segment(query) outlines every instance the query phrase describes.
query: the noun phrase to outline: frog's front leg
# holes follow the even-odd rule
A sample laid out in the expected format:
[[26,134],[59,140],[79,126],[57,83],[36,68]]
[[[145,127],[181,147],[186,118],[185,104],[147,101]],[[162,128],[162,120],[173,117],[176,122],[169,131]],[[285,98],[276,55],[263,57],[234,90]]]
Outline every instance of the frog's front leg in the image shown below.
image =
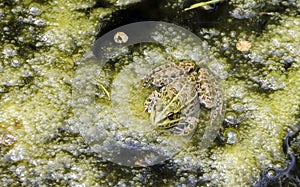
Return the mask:
[[188,116],[190,117],[187,117],[183,120],[178,123],[178,125],[177,125],[171,129],[170,130],[171,132],[180,136],[187,136],[191,134],[196,128],[198,124],[199,120],[199,119],[193,116]]

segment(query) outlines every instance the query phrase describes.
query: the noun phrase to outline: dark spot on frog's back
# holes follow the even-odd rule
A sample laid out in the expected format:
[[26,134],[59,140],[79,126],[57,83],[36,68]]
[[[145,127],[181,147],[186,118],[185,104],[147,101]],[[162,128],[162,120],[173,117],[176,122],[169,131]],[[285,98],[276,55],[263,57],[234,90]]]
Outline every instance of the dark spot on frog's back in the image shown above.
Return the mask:
[[172,67],[171,66],[171,64],[165,64],[163,68],[162,66],[161,69],[168,68]]
[[169,77],[170,76],[166,74],[162,76],[164,80],[165,79],[168,79]]
[[172,74],[171,72],[171,78],[176,78],[177,75],[173,72]]

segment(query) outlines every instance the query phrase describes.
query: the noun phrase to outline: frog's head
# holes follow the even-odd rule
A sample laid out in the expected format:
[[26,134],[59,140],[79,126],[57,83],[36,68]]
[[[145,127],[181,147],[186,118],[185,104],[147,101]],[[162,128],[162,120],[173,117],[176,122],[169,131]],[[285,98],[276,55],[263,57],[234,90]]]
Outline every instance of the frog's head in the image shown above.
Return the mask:
[[181,120],[182,114],[181,115],[182,104],[178,95],[177,91],[174,89],[172,89],[167,86],[168,87],[164,87],[160,97],[155,99],[154,102],[151,107],[150,120],[155,129],[162,130],[170,129],[171,128],[177,125],[180,120]]

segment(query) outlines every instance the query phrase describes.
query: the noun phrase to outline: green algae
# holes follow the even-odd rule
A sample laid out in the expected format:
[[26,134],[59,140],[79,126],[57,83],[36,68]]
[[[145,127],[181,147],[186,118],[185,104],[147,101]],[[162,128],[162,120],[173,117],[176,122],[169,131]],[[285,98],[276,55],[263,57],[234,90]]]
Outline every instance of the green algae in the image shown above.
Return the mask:
[[[210,46],[210,50],[218,57],[218,63],[211,62],[212,70],[222,78],[228,111],[233,112],[242,122],[236,126],[241,138],[236,144],[222,146],[217,144],[208,152],[199,152],[196,146],[189,146],[175,156],[173,163],[151,168],[134,169],[115,165],[104,161],[94,152],[89,150],[89,146],[76,125],[72,104],[72,85],[77,65],[87,62],[81,58],[92,46],[99,25],[105,25],[103,20],[114,12],[114,8],[94,7],[94,1],[83,1],[79,3],[62,2],[38,4],[31,3],[5,5],[1,4],[1,26],[17,30],[18,34],[1,30],[1,44],[0,97],[0,126],[13,132],[18,140],[9,148],[1,146],[0,182],[3,186],[12,185],[32,186],[37,185],[58,185],[62,186],[83,185],[89,186],[106,185],[144,185],[148,184],[177,185],[187,184],[194,185],[206,183],[208,185],[240,186],[254,184],[260,177],[260,172],[271,166],[284,168],[285,159],[282,149],[282,140],[286,133],[286,128],[297,123],[300,103],[299,38],[299,18],[288,11],[283,15],[278,15],[269,23],[262,34],[244,32],[233,24],[231,34],[217,29],[207,30],[203,29],[198,33],[202,38],[206,35],[213,37],[206,40]],[[253,44],[249,52],[243,53],[234,50],[236,38],[250,38]],[[242,11],[248,10],[244,1],[231,1],[235,7]],[[96,106],[100,108],[96,120],[105,119],[107,108],[103,106]],[[109,82],[104,72],[100,71],[99,82],[108,88]],[[99,102],[106,101],[105,93],[99,87]],[[248,5],[257,12],[264,2],[256,2],[258,6],[254,4]],[[96,133],[84,128],[85,135],[90,135],[92,141]],[[299,7],[299,0],[286,7]],[[34,16],[38,21],[31,21],[30,16]],[[34,6],[41,10],[34,13]],[[92,130],[102,125],[98,123]],[[25,19],[17,21],[20,16]],[[274,7],[280,6],[274,2]]]
[[[149,117],[144,110],[144,103],[147,95],[142,92],[148,91],[145,89],[141,89],[142,79],[146,74],[159,65],[182,59],[190,58],[198,59],[198,63],[204,63],[213,58],[203,55],[206,51],[200,40],[200,44],[196,43],[197,38],[181,28],[161,22],[155,23],[149,22],[157,28],[140,33],[147,38],[151,35],[155,41],[164,45],[166,49],[162,49],[156,45],[152,45],[145,47],[131,49],[133,54],[126,57],[118,53],[120,46],[114,47],[108,43],[106,48],[98,41],[108,42],[110,38],[105,39],[105,37],[110,35],[113,31],[104,36],[97,41],[93,49],[98,58],[100,66],[97,68],[95,60],[95,68],[87,67],[83,67],[87,72],[88,77],[80,71],[78,72],[75,80],[80,80],[79,84],[75,86],[75,90],[82,90],[82,98],[75,98],[79,101],[84,100],[89,101],[84,103],[83,109],[77,112],[79,120],[84,118],[85,123],[79,125],[80,132],[90,143],[94,151],[108,159],[123,165],[143,166],[156,164],[163,159],[169,158],[183,146],[186,142],[186,137],[173,137],[169,135],[165,136],[160,132],[154,130],[149,123]],[[105,56],[114,56],[115,52],[119,58],[113,68],[116,71],[109,73],[107,79],[112,79],[111,92],[111,111],[103,119],[99,119],[101,123],[100,127],[94,126],[89,122],[94,120],[95,116],[91,115],[93,110],[88,110],[87,105],[94,99],[87,96],[93,94],[93,90],[87,82],[93,82],[93,77],[97,77],[92,73],[93,69],[100,69],[105,65],[102,60],[108,58]],[[207,133],[205,128],[204,135],[209,135],[206,139],[199,140],[204,144],[210,144],[216,135],[216,131]],[[208,122],[215,125],[218,130],[221,116],[217,114],[216,118],[205,121],[203,118],[203,127]],[[128,42],[135,44],[136,40],[128,29],[125,29],[130,37]],[[92,136],[84,131],[97,131],[102,127],[104,134],[100,132]],[[106,55],[101,55],[102,48],[110,52]],[[201,52],[197,54],[189,53],[190,49]],[[139,33],[135,32],[137,39],[141,38]],[[166,35],[160,35],[160,31],[167,33]],[[148,21],[143,24],[148,27]],[[173,40],[169,40],[169,38],[177,38]],[[120,154],[119,151],[127,153]],[[103,102],[98,104],[103,106]],[[201,132],[198,137],[202,137]],[[131,24],[126,28],[133,26]],[[209,66],[210,62],[205,64]],[[110,154],[114,152],[119,154]],[[126,48],[124,51],[129,52]],[[181,46],[178,48],[173,46]],[[153,157],[154,161],[150,161]],[[118,30],[123,30],[119,27]],[[94,130],[87,130],[95,128]]]

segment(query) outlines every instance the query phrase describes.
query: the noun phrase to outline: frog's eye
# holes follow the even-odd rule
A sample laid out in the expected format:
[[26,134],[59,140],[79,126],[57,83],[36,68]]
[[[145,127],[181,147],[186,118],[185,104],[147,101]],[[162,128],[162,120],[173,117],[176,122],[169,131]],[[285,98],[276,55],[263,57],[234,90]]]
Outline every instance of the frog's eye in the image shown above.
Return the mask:
[[167,117],[175,115],[174,114],[174,112],[169,112],[167,115]]
[[167,118],[171,120],[174,119],[174,112],[170,112],[167,114]]

